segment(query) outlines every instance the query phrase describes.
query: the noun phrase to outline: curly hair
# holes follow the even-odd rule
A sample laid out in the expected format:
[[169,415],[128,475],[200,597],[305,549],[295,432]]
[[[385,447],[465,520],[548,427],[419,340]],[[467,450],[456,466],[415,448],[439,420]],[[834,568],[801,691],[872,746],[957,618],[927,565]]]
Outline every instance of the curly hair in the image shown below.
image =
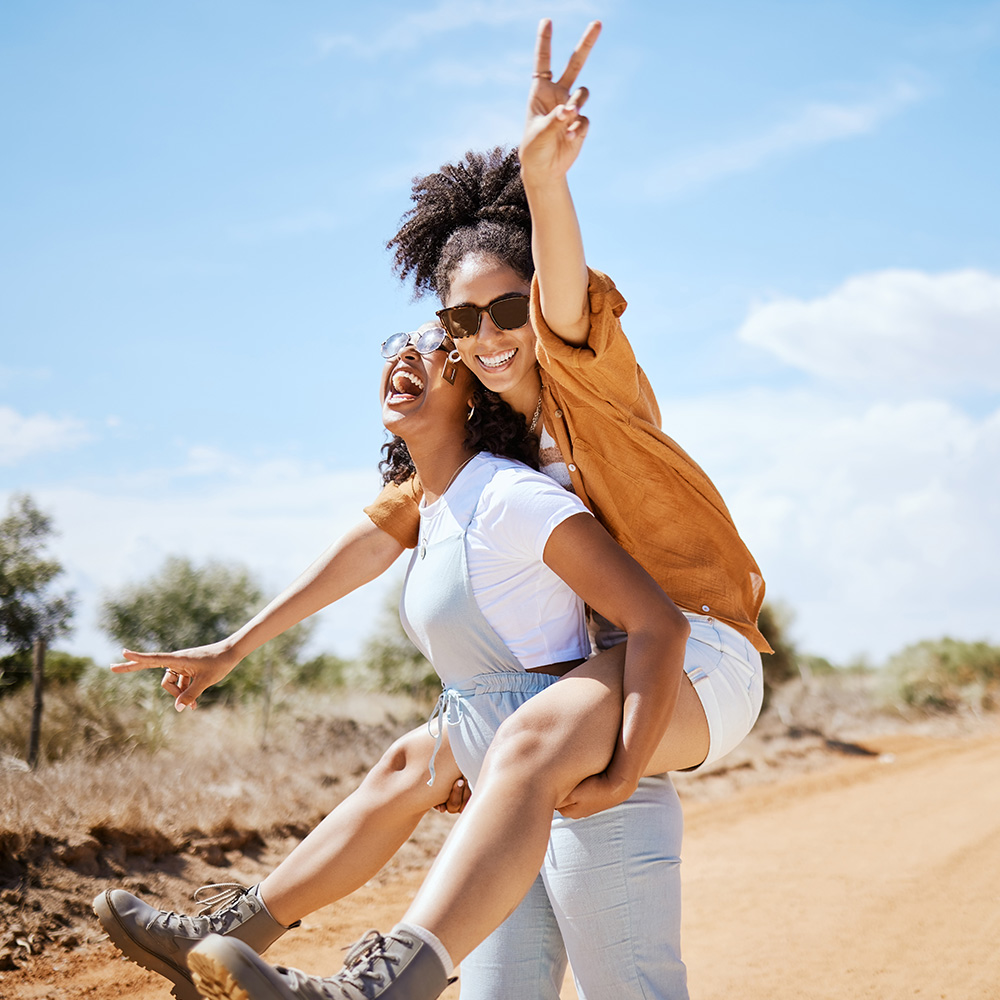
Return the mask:
[[[465,448],[474,453],[485,451],[522,462],[534,469],[538,469],[538,436],[529,432],[526,419],[497,395],[481,386],[477,386],[473,392],[474,411],[466,426]],[[384,456],[379,465],[383,486],[390,483],[401,484],[415,474],[415,467],[404,440],[395,434],[382,448]]]
[[411,196],[414,205],[403,217],[399,231],[387,242],[387,248],[394,251],[394,269],[402,281],[413,275],[416,297],[430,291],[443,301],[447,295],[452,271],[470,253],[488,254],[508,265],[527,282],[535,272],[531,251],[531,217],[521,177],[517,151],[497,147],[485,153],[467,152],[460,162],[443,166],[438,172],[413,179]]

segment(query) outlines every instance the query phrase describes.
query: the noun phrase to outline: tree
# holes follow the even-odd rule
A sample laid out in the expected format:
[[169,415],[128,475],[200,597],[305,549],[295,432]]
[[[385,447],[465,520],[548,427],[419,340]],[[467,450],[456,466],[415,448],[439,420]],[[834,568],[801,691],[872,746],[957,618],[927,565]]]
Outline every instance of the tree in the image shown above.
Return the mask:
[[28,752],[28,764],[36,767],[42,715],[46,650],[55,637],[68,633],[74,610],[72,593],[53,594],[50,588],[54,579],[63,572],[57,561],[45,557],[44,550],[54,531],[50,517],[39,510],[28,494],[15,494],[10,501],[7,515],[0,523],[0,645],[11,652],[0,675],[0,683],[16,684],[26,678],[29,655],[34,693]]
[[[159,572],[143,583],[128,586],[102,601],[100,624],[105,632],[123,646],[143,651],[174,651],[215,642],[228,636],[256,614],[264,602],[261,589],[245,567],[212,561],[199,568],[186,558],[169,557]],[[246,658],[237,669],[202,697],[210,700],[224,693],[269,695],[282,668],[293,666],[311,630],[311,623],[302,623],[289,630]],[[150,674],[159,684],[160,678],[154,670]]]

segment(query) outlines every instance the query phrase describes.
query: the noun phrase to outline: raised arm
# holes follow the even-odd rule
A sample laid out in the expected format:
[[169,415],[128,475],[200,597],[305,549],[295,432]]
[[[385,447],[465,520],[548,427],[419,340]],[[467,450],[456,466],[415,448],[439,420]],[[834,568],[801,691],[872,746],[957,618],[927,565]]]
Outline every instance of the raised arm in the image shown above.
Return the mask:
[[522,177],[532,217],[532,249],[539,285],[542,312],[551,330],[568,343],[582,347],[589,335],[588,277],[580,229],[566,174],[581,150],[590,122],[579,113],[588,95],[586,88],[575,88],[576,80],[600,32],[600,21],[590,23],[559,79],[554,79],[551,67],[552,21],[541,21],[536,42],[535,65],[524,134],[519,149]]
[[329,548],[287,588],[250,621],[226,639],[207,645],[178,651],[145,653],[124,649],[127,661],[110,666],[113,672],[123,673],[161,667],[165,672],[161,686],[174,697],[176,711],[196,707],[197,698],[209,687],[222,679],[248,655],[265,643],[311,615],[381,575],[403,551],[401,543],[366,517]]

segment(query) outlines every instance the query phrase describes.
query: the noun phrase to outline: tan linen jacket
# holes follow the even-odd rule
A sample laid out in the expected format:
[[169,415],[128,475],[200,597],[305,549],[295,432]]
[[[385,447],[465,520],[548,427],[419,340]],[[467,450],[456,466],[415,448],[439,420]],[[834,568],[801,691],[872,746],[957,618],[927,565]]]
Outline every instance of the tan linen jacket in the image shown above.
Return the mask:
[[[541,313],[537,278],[532,282],[531,312],[542,379],[543,420],[565,458],[574,491],[621,545],[649,572],[681,609],[718,618],[740,632],[762,653],[771,649],[755,625],[765,589],[759,568],[738,533],[723,499],[705,473],[678,444],[662,432],[656,397],[621,328],[620,317],[628,304],[609,277],[591,269],[589,287],[591,326],[587,345],[579,347],[568,345],[549,329]],[[408,548],[417,544],[419,485],[411,481],[400,487],[389,485],[365,511],[375,524]]]

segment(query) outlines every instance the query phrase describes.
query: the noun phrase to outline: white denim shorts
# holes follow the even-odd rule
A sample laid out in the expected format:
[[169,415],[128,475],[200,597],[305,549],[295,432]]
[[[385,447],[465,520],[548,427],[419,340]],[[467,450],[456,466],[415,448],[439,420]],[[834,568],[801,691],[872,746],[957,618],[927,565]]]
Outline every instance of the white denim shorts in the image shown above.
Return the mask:
[[[751,730],[760,712],[763,698],[763,677],[761,655],[748,640],[733,628],[708,615],[683,612],[690,623],[691,630],[686,649],[684,670],[698,695],[705,713],[710,733],[710,748],[705,760],[691,771],[698,770],[720,759],[737,747]],[[594,615],[596,630],[594,641],[599,649],[606,649],[627,639],[627,634]]]

